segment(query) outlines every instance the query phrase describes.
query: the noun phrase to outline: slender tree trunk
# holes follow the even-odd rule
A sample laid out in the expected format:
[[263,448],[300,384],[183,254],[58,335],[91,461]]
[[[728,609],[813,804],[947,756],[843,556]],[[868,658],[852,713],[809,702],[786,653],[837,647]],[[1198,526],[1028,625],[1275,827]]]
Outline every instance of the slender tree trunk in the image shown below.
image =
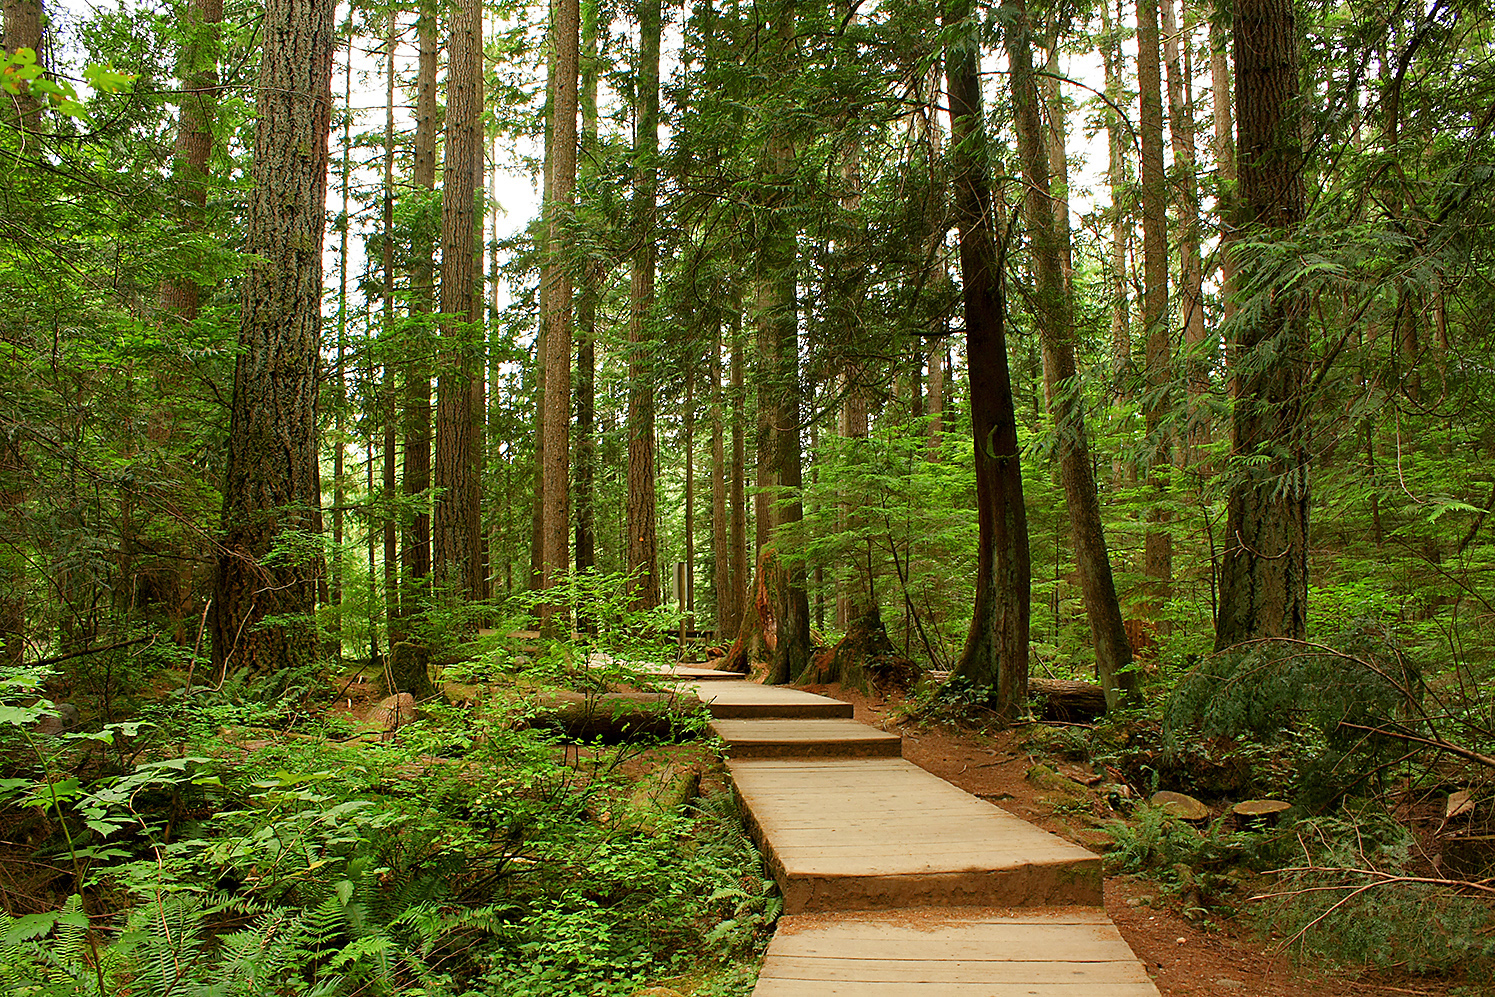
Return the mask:
[[656,529],[655,460],[654,337],[651,328],[657,251],[655,212],[658,177],[659,71],[661,19],[659,0],[638,0],[635,6],[640,30],[634,159],[633,223],[636,248],[631,273],[628,420],[627,523],[628,534],[627,565],[631,578],[632,604],[635,609],[647,609],[659,604],[660,585]]
[[[1253,321],[1239,323],[1229,346],[1235,402],[1232,415],[1231,466],[1240,469],[1230,481],[1227,503],[1226,548],[1222,559],[1219,615],[1216,622],[1216,649],[1221,650],[1245,640],[1264,637],[1302,638],[1306,635],[1309,495],[1305,387],[1307,372],[1305,305],[1298,292],[1276,288]],[[1233,23],[1234,57],[1238,79],[1239,163],[1238,230],[1251,228],[1255,239],[1291,237],[1305,215],[1302,138],[1297,124],[1299,36],[1292,0],[1237,0]]]
[[1234,130],[1232,119],[1231,76],[1228,51],[1230,44],[1225,25],[1218,16],[1212,17],[1209,30],[1211,53],[1212,108],[1214,128],[1213,145],[1216,168],[1216,209],[1221,219],[1221,242],[1218,252],[1224,317],[1227,322],[1234,316],[1237,306],[1235,301],[1236,267],[1235,254],[1230,251],[1230,217],[1233,211],[1236,177]]
[[713,312],[712,322],[714,327],[713,343],[708,365],[711,382],[712,413],[711,432],[712,467],[711,474],[712,496],[712,512],[713,588],[716,606],[715,632],[717,641],[731,631],[730,626],[735,614],[731,588],[731,549],[727,508],[728,475],[724,439],[725,434],[724,393],[722,379],[722,353],[721,316]]
[[966,329],[979,532],[975,601],[970,630],[954,672],[977,685],[993,688],[999,715],[1010,718],[1023,708],[1027,693],[1031,573],[1016,424],[1005,337],[1004,254],[996,238],[1002,227],[991,193],[980,83],[978,34],[972,23],[973,0],[951,0],[942,14],[948,39],[945,55],[951,124],[951,168],[960,247],[960,268]]
[[1164,422],[1170,407],[1171,355],[1168,315],[1167,191],[1163,154],[1163,112],[1158,9],[1158,0],[1137,0],[1140,103],[1141,183],[1143,204],[1144,326],[1146,330],[1146,367],[1147,393],[1143,416],[1152,451],[1148,479],[1153,491],[1144,543],[1145,570],[1149,583],[1149,619],[1161,629],[1160,617],[1170,593],[1172,549],[1171,536],[1165,528],[1168,518],[1162,503],[1166,500],[1171,462],[1170,429]]
[[[251,190],[247,213],[246,268],[224,489],[223,536],[215,576],[212,621],[214,667],[247,667],[261,673],[308,666],[317,655],[313,617],[315,558],[297,551],[298,541],[316,530],[319,507],[315,410],[321,326],[322,263],[330,117],[334,13],[332,0],[269,0],[265,14]],[[272,550],[289,544],[289,556],[270,557]]]
[[[1131,375],[1131,302],[1128,277],[1128,251],[1130,232],[1123,204],[1123,193],[1130,185],[1126,147],[1128,134],[1119,114],[1108,106],[1105,117],[1108,134],[1108,185],[1111,193],[1110,226],[1110,265],[1108,269],[1112,319],[1111,328],[1113,400],[1119,400]],[[1106,94],[1114,104],[1124,103],[1124,85],[1120,48],[1110,10],[1110,0],[1103,0],[1100,6],[1103,28],[1102,55]]]
[[1038,330],[1042,349],[1046,399],[1055,427],[1061,473],[1079,577],[1096,653],[1097,672],[1109,706],[1116,706],[1122,693],[1135,693],[1136,681],[1128,669],[1132,657],[1120,611],[1107,549],[1084,416],[1084,399],[1076,368],[1071,290],[1063,265],[1066,231],[1060,231],[1049,188],[1055,153],[1063,155],[1063,143],[1045,143],[1039,109],[1039,92],[1031,66],[1031,39],[1025,0],[1014,0],[1009,9],[1015,13],[1006,30],[1014,120],[1026,192],[1023,205],[1035,268]]
[[[577,300],[577,332],[578,338],[576,418],[577,422],[575,470],[576,481],[575,566],[578,573],[595,566],[595,519],[594,504],[596,455],[595,432],[595,344],[597,301],[601,279],[600,268],[588,262],[582,269],[583,281]],[[599,76],[598,38],[599,34],[599,0],[584,0],[581,9],[582,50],[580,56],[581,85],[579,98],[582,124],[581,145],[584,155],[584,172],[591,170],[599,144],[598,86]]]
[[346,486],[346,448],[345,443],[347,404],[346,363],[348,320],[349,213],[351,175],[351,43],[345,62],[344,113],[342,117],[340,180],[341,209],[338,218],[339,246],[339,275],[334,372],[333,376],[334,404],[333,534],[330,579],[330,604],[333,608],[333,623],[326,636],[328,652],[334,661],[340,662],[342,653],[342,623]]
[[[398,487],[397,459],[399,432],[394,359],[386,349],[382,366],[381,405],[383,421],[382,470],[382,493],[384,512],[381,520],[383,551],[384,598],[390,663],[393,668],[397,641],[404,639],[399,588],[398,520],[393,511]],[[395,56],[398,39],[396,15],[392,9],[387,16],[385,64],[386,98],[381,219],[383,236],[381,261],[383,310],[381,336],[392,351],[396,318],[393,225],[395,133]]]
[[745,392],[743,360],[742,312],[740,298],[735,285],[729,298],[731,342],[730,377],[731,433],[731,463],[729,475],[730,527],[729,534],[730,556],[730,580],[732,613],[724,634],[736,634],[747,610],[748,568],[747,553],[747,516],[745,456]]
[[692,361],[685,371],[685,403],[682,415],[683,425],[685,496],[684,529],[685,567],[684,592],[676,593],[687,618],[687,625],[693,629],[695,560],[695,484],[694,445],[695,400],[694,385],[695,368]]
[[1164,40],[1169,106],[1169,125],[1177,177],[1178,237],[1180,268],[1179,301],[1188,402],[1182,461],[1192,466],[1202,461],[1201,447],[1211,438],[1208,405],[1210,357],[1204,315],[1199,204],[1195,149],[1196,131],[1194,119],[1192,34],[1194,17],[1186,0],[1181,0],[1183,22],[1180,28],[1174,12],[1174,0],[1162,0]]
[[[564,256],[565,226],[573,211],[576,170],[579,52],[579,9],[577,0],[556,0],[554,11],[555,63],[551,131],[551,198],[548,215],[549,225],[550,288],[545,307],[546,362],[544,480],[544,530],[542,584],[547,589],[557,585],[568,569],[569,525],[569,425],[572,336],[572,283],[567,267],[559,263]],[[554,633],[569,631],[569,621],[560,608],[552,604],[542,608],[542,629]]]

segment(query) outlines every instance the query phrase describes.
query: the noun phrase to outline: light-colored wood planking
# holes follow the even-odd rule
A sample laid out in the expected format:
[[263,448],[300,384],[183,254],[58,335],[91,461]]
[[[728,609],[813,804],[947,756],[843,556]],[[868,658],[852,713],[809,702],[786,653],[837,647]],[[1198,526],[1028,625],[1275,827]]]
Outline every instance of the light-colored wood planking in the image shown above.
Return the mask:
[[902,759],[810,762],[747,759],[729,761],[729,773],[751,828],[784,894],[786,911],[897,907],[912,904],[1097,904],[1100,898],[1100,858],[972,796]]
[[831,758],[901,757],[901,735],[879,730],[846,718],[807,718],[803,719],[723,719],[714,721],[712,727],[727,745],[727,754],[734,758],[804,757]]
[[1046,912],[1029,916],[994,916],[981,908],[923,908],[881,914],[864,912],[835,916],[784,917],[768,951],[753,997],[809,997],[814,994],[859,997],[1157,997],[1157,989],[1100,908],[1074,908],[1072,914]]
[[713,717],[730,719],[774,717],[778,718],[837,717],[851,718],[855,713],[852,704],[786,687],[766,686],[741,680],[729,681],[692,682],[687,684],[707,705]]

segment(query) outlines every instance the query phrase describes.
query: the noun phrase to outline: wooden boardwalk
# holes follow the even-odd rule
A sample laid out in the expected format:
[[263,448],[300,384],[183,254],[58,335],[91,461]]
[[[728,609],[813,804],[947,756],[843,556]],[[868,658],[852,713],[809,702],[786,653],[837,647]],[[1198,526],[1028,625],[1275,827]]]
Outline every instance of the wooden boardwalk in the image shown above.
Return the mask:
[[851,705],[792,689],[682,675],[716,717],[713,727],[726,745],[728,772],[750,830],[784,896],[785,908],[753,994],[757,997],[1155,997],[1159,992],[1102,909],[1100,858],[962,791],[901,758],[901,738],[851,721]]

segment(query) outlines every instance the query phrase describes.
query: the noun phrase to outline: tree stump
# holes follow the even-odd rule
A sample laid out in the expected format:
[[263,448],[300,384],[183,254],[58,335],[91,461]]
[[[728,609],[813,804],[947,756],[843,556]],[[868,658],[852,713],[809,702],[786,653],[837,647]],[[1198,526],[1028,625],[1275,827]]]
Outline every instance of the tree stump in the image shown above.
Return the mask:
[[920,679],[921,671],[914,662],[897,651],[888,636],[878,608],[874,605],[849,623],[846,634],[836,645],[815,655],[797,681],[801,684],[840,683],[865,695],[883,695],[891,691],[906,692]]
[[1273,800],[1246,800],[1233,805],[1231,812],[1235,819],[1237,826],[1243,829],[1255,829],[1274,826],[1282,813],[1291,808],[1287,802]]
[[1185,794],[1169,791],[1161,791],[1153,795],[1150,800],[1151,805],[1163,809],[1167,814],[1192,824],[1200,824],[1206,822],[1210,815],[1209,809],[1200,801]]

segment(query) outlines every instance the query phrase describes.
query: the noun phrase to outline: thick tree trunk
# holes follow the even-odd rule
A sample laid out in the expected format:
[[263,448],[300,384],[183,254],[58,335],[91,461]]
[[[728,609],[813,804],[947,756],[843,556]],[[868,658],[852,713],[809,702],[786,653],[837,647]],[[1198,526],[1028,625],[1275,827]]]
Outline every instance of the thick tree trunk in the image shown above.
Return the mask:
[[954,671],[977,685],[993,687],[998,714],[1012,718],[1025,704],[1028,672],[1031,569],[1014,408],[1005,337],[1004,255],[995,236],[1002,229],[991,194],[980,84],[978,34],[971,22],[972,0],[953,0],[942,13],[946,31],[951,33],[945,55],[951,116],[952,174],[959,239],[975,459],[979,534],[975,600],[970,631]]
[[[1297,292],[1275,288],[1255,319],[1241,323],[1229,346],[1235,402],[1232,415],[1231,466],[1238,469],[1230,481],[1227,503],[1227,545],[1222,558],[1220,607],[1216,625],[1216,650],[1257,637],[1303,638],[1306,633],[1309,494],[1305,389],[1308,362],[1303,300]],[[1233,24],[1238,101],[1238,229],[1252,229],[1254,239],[1289,238],[1304,219],[1303,149],[1297,119],[1299,36],[1292,0],[1237,0]]]
[[[545,426],[543,484],[544,501],[542,586],[548,589],[558,584],[567,571],[569,548],[569,433],[572,332],[572,285],[568,269],[560,264],[565,252],[565,226],[573,210],[576,169],[579,50],[579,9],[577,0],[557,0],[554,11],[555,68],[550,138],[551,196],[548,212],[550,284],[543,317],[546,339]],[[542,628],[554,634],[569,632],[569,622],[562,607],[550,603],[541,609]]]
[[[9,54],[23,48],[31,49],[36,54],[38,65],[43,61],[42,6],[39,0],[4,0],[0,7],[3,12],[3,43],[0,47]],[[22,86],[15,95],[0,91],[0,107],[4,107],[5,120],[23,130],[35,130],[39,124],[42,101],[31,94],[28,87]]]
[[[760,467],[767,466],[766,482],[772,490],[767,519],[771,528],[802,522],[802,467],[797,296],[797,239],[784,214],[783,192],[795,168],[795,152],[786,131],[777,128],[769,134],[766,157],[774,192],[769,197],[759,248],[759,275],[757,314],[760,349]],[[774,595],[779,628],[767,681],[776,684],[790,681],[802,671],[810,656],[810,622],[804,563],[788,562],[783,565],[783,578]],[[770,73],[785,79],[794,43],[795,22],[792,4],[784,3],[777,10]]]
[[1051,157],[1064,146],[1045,144],[1039,110],[1039,92],[1031,66],[1031,34],[1027,20],[1025,0],[1016,0],[1006,32],[1014,121],[1026,192],[1023,205],[1036,273],[1038,331],[1042,349],[1047,406],[1054,421],[1061,473],[1078,572],[1096,655],[1097,673],[1111,705],[1136,690],[1135,678],[1127,667],[1133,660],[1120,611],[1105,539],[1084,414],[1084,399],[1075,361],[1072,298],[1063,263],[1067,230],[1058,231],[1049,185],[1054,166]]
[[480,597],[482,587],[476,457],[478,446],[473,396],[478,338],[475,334],[473,241],[477,171],[482,159],[482,13],[479,0],[463,0],[452,12],[447,88],[448,99],[442,208],[441,309],[443,317],[437,399],[437,433],[434,483],[437,490],[433,516],[433,567],[435,582],[450,594],[466,599]]
[[[431,312],[434,296],[434,232],[427,215],[421,215],[413,232],[409,278],[413,342],[405,361],[403,410],[400,423],[404,450],[403,494],[415,506],[401,530],[400,555],[404,584],[402,595],[402,622],[398,640],[391,639],[391,679],[396,691],[410,693],[422,701],[434,692],[430,681],[428,644],[422,629],[428,603],[431,568],[431,518],[427,496],[431,486],[431,336],[419,319]],[[420,6],[417,22],[418,65],[413,181],[418,190],[433,192],[436,178],[438,15],[434,4],[427,1]]]
[[1143,257],[1144,280],[1143,321],[1146,332],[1146,383],[1145,425],[1151,447],[1148,479],[1153,489],[1153,501],[1147,514],[1148,527],[1144,540],[1144,558],[1149,590],[1148,621],[1157,626],[1172,585],[1172,541],[1165,527],[1168,518],[1162,505],[1168,489],[1171,466],[1170,428],[1164,423],[1170,407],[1171,357],[1168,304],[1167,190],[1163,152],[1163,111],[1158,0],[1137,0],[1138,80],[1140,99],[1141,184],[1143,205]]
[[330,116],[334,5],[330,0],[269,0],[263,26],[264,45],[257,99],[257,121],[245,244],[246,268],[224,488],[223,535],[215,577],[212,620],[213,666],[269,673],[309,665],[316,658],[313,581],[317,558],[303,546],[315,529],[319,507],[315,410],[321,326],[322,264]]
[[626,516],[628,534],[627,561],[634,609],[649,609],[659,604],[660,592],[655,484],[655,389],[652,323],[657,250],[656,214],[661,12],[659,0],[638,0],[636,8],[640,31],[634,159],[633,223],[636,246],[631,277],[629,342],[628,455]]

